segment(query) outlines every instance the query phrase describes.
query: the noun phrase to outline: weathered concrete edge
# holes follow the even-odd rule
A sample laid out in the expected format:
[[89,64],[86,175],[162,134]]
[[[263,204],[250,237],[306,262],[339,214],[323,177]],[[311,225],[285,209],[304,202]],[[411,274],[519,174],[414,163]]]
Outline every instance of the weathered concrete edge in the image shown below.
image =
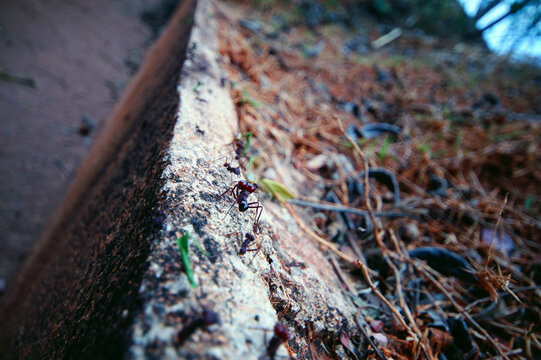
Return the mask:
[[[351,326],[355,310],[340,289],[341,285],[322,252],[300,232],[285,209],[261,197],[265,207],[262,218],[263,232],[257,237],[263,250],[253,259],[237,255],[238,241],[230,233],[252,231],[252,217],[233,208],[229,215],[224,217],[231,203],[228,198],[216,199],[231,183],[231,178],[222,165],[226,157],[231,158],[232,146],[228,145],[237,131],[238,120],[227,86],[227,74],[221,74],[219,63],[225,60],[218,54],[216,34],[216,9],[210,1],[200,1],[190,43],[194,51],[183,67],[179,89],[180,105],[175,131],[168,150],[169,165],[164,173],[164,193],[163,210],[167,215],[163,231],[155,238],[149,259],[150,265],[144,276],[140,292],[143,299],[143,309],[133,325],[132,343],[129,356],[135,358],[182,358],[257,359],[264,355],[269,337],[262,329],[271,329],[279,319],[295,332],[289,346],[304,357],[310,357],[310,333],[316,340],[328,336],[336,344],[340,330]],[[196,289],[190,288],[176,242],[177,238],[187,232],[210,253],[208,257],[192,245],[190,252],[191,267],[198,285]],[[181,344],[175,336],[202,312],[203,307],[214,310],[222,321],[203,332],[199,329]]]
[[124,351],[115,340],[121,340],[129,319],[138,284],[148,248],[143,236],[151,230],[152,213],[160,188],[160,177],[163,165],[159,163],[161,149],[169,139],[176,109],[175,96],[169,100],[169,93],[174,94],[176,82],[185,51],[193,17],[194,0],[189,0],[182,3],[165,32],[149,51],[139,71],[124,92],[74,179],[66,195],[42,233],[2,300],[0,311],[0,349],[2,358],[107,357]]

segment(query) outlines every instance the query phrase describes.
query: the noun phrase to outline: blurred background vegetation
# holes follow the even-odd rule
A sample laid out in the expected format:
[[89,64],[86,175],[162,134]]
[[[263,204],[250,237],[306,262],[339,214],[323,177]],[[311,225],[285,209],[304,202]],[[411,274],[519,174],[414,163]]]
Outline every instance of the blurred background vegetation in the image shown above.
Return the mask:
[[[369,13],[378,17],[381,22],[401,27],[420,30],[429,35],[471,43],[484,44],[489,32],[491,36],[490,44],[491,49],[501,54],[505,52],[513,53],[519,49],[521,44],[528,47],[528,53],[536,55],[538,63],[541,53],[541,0],[342,0],[326,0],[322,1],[308,0],[299,0],[294,2],[298,8],[308,20],[308,25],[315,26],[320,23],[340,21],[352,27],[357,26],[361,15]],[[254,0],[255,5],[271,7],[277,0]],[[469,10],[467,15],[465,8]]]

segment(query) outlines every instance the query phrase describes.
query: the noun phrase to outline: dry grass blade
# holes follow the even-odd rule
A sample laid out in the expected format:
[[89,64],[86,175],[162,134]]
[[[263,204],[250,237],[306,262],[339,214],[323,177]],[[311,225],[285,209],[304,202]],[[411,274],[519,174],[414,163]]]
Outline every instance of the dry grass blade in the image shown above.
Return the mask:
[[[515,112],[538,113],[538,86],[528,80],[528,87],[513,80],[503,86],[489,77],[479,85],[469,82],[472,72],[447,63],[440,72],[440,60],[416,68],[406,61],[368,54],[362,56],[368,63],[346,56],[336,56],[348,34],[332,35],[325,26],[317,34],[328,43],[318,56],[306,58],[297,44],[310,45],[313,40],[304,31],[281,33],[279,42],[268,35],[266,26],[255,32],[238,31],[231,20],[221,33],[225,45],[221,50],[233,85],[241,131],[254,133],[254,176],[276,179],[300,196],[283,203],[300,229],[327,251],[339,256],[332,264],[352,292],[364,280],[375,297],[369,298],[384,309],[389,308],[398,328],[406,331],[386,329],[392,342],[411,345],[410,336],[417,339],[417,346],[407,355],[414,357],[424,352],[427,358],[454,351],[441,349],[430,333],[431,324],[421,312],[436,307],[444,322],[450,321],[458,311],[465,320],[473,337],[471,343],[480,357],[521,355],[533,358],[541,352],[535,333],[522,336],[522,342],[516,341],[517,331],[499,320],[492,323],[476,316],[492,310],[485,299],[477,299],[472,287],[477,280],[466,282],[409,259],[408,251],[418,247],[435,247],[471,258],[479,281],[493,299],[511,312],[526,309],[537,311],[537,293],[521,293],[522,305],[507,297],[516,295],[508,287],[510,281],[516,281],[516,290],[536,285],[541,222],[537,219],[540,210],[541,145],[537,140],[541,134],[541,124],[518,120]],[[239,4],[240,16],[271,24],[275,20],[266,14]],[[398,205],[393,200],[396,193],[387,183],[371,174],[379,166],[396,178],[393,187],[401,197]],[[296,208],[291,205],[313,208],[317,230],[300,219]],[[373,135],[365,131],[381,125],[400,129],[392,139],[385,134]],[[405,49],[399,45],[412,39],[405,33],[389,45],[398,55]],[[338,259],[357,266],[361,272],[349,272]],[[514,326],[528,329],[528,320],[521,319]],[[472,103],[471,93],[480,97],[481,108]],[[517,86],[519,96],[508,93],[508,86]],[[295,8],[288,5],[275,6],[285,13]],[[492,78],[510,79],[502,71]],[[474,60],[465,53],[462,65]],[[501,203],[501,193],[512,194]],[[445,300],[434,300],[441,291]],[[457,76],[465,83],[457,86]],[[365,175],[361,180],[357,176],[362,170]],[[374,279],[385,283],[379,288]],[[404,355],[398,350],[392,357]]]

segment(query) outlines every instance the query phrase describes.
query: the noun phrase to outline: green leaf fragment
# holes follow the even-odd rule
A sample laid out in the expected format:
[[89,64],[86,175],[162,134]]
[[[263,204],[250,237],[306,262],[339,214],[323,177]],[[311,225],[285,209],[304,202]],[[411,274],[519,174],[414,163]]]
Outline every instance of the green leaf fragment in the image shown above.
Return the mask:
[[201,253],[207,257],[211,256],[210,255],[208,251],[206,251],[201,243],[201,242],[196,239],[194,240],[194,244],[199,251],[201,251]]
[[186,274],[190,283],[191,287],[194,288],[197,286],[194,279],[192,270],[190,266],[189,259],[189,253],[188,255],[189,247],[189,240],[191,237],[190,233],[186,233],[178,238],[177,242],[181,256],[185,269]]
[[249,159],[248,165],[246,166],[246,170],[249,170],[251,168],[253,161],[253,156],[250,156]]
[[249,132],[244,133],[242,136],[246,138],[246,141],[244,150],[242,154],[242,155],[246,155],[245,154],[246,149],[250,146],[251,139],[252,137],[252,133],[248,131]]
[[380,162],[383,165],[385,163],[385,159],[387,155],[387,151],[389,147],[389,146],[392,142],[392,140],[387,136],[384,137],[379,153],[378,154],[378,155]]
[[530,211],[534,202],[535,202],[536,198],[534,195],[528,195],[526,198],[524,203],[524,207],[526,211]]
[[261,106],[261,103],[260,103],[252,98],[246,89],[243,89],[241,93],[242,95],[242,97],[241,102],[245,104],[250,104],[253,108],[257,108]]
[[259,181],[259,183],[264,191],[271,193],[274,197],[280,200],[285,201],[292,198],[297,198],[294,194],[282,184],[273,180],[267,179],[263,179]]

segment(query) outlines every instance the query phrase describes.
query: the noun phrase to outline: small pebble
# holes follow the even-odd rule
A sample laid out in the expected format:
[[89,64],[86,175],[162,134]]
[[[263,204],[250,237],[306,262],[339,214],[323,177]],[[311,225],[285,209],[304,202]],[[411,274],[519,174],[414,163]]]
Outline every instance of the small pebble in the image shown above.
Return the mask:
[[402,226],[402,237],[407,241],[413,241],[417,240],[420,236],[420,231],[418,227],[415,223],[407,223]]
[[371,328],[376,332],[378,333],[382,330],[383,330],[384,323],[380,320],[371,320],[370,323]]
[[79,135],[84,136],[89,136],[94,127],[95,122],[92,118],[86,115],[84,115],[81,119],[78,130]]

